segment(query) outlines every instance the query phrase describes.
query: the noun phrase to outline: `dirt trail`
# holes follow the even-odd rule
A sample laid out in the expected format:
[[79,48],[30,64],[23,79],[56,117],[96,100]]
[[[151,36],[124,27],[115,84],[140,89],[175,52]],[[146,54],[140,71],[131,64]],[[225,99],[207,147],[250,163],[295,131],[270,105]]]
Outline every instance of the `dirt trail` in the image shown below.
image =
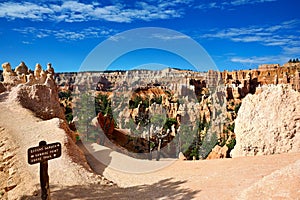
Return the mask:
[[[184,194],[180,197],[186,199],[192,197],[196,199],[253,199],[253,197],[263,199],[276,197],[280,199],[300,199],[300,153],[283,154],[279,155],[250,157],[242,157],[233,159],[194,161],[176,161],[168,166],[154,172],[142,174],[135,174],[117,170],[113,167],[101,165],[95,157],[100,154],[101,151],[105,151],[102,147],[98,147],[100,152],[96,149],[93,157],[88,153],[87,157],[92,167],[97,171],[104,174],[104,176],[113,181],[122,187],[126,187],[130,192],[130,189],[145,184],[152,188],[152,194],[162,193],[168,195],[164,190],[159,188],[160,184],[164,185],[163,183],[172,185],[176,183],[176,189],[169,194],[180,193],[176,190],[188,191],[186,192],[192,196],[185,197]],[[121,164],[131,166],[128,162],[132,162],[132,158],[126,159],[124,155],[118,154],[112,152],[108,154],[111,160],[122,160]]]
[[[87,199],[259,199],[300,199],[300,153],[296,153],[255,157],[245,157],[232,159],[199,161],[175,161],[170,165],[154,172],[138,174],[127,173],[102,164],[96,159],[97,155],[108,156],[108,165],[118,161],[124,166],[132,166],[133,159],[92,144],[94,153],[85,152],[92,168],[114,182],[120,187],[100,184],[102,178],[86,171],[83,167],[72,162],[64,150],[61,158],[49,162],[49,169],[51,193],[52,200]],[[37,145],[39,141],[45,139],[49,142],[59,142],[64,143],[68,140],[62,129],[58,128],[58,119],[43,121],[35,117],[27,110],[7,102],[2,94],[0,98],[0,166],[5,166],[0,171],[1,178],[0,191],[12,179],[16,186],[3,194],[2,199],[40,199],[39,194],[38,165],[28,166],[26,154],[28,148]],[[5,161],[4,157],[9,159]]]
[[0,197],[11,199],[17,199],[23,195],[36,195],[39,191],[39,164],[31,165],[27,164],[27,150],[31,147],[38,146],[40,140],[44,140],[48,143],[59,142],[63,145],[62,150],[62,157],[49,161],[49,168],[50,184],[60,187],[71,186],[81,184],[85,185],[93,183],[105,184],[106,180],[88,170],[86,163],[80,157],[82,156],[71,139],[60,126],[62,121],[57,118],[45,121],[35,117],[29,110],[23,108],[18,104],[9,100],[8,96],[4,94],[0,94],[0,139],[1,143],[0,152],[0,171],[4,174],[6,178],[0,182]]

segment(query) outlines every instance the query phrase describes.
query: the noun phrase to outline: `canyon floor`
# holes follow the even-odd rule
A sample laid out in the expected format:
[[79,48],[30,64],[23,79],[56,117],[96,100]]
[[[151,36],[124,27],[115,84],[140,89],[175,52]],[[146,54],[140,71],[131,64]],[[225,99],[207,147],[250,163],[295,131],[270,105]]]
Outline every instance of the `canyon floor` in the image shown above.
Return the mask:
[[[194,161],[184,161],[176,160],[169,165],[153,172],[135,174],[116,170],[112,167],[103,165],[96,159],[98,155],[106,156],[110,159],[109,163],[119,162],[123,166],[139,167],[132,164],[133,160],[124,155],[116,153],[98,146],[94,146],[94,153],[85,152],[88,161],[94,172],[88,172],[81,165],[80,161],[74,163],[69,156],[64,155],[60,158],[49,161],[49,170],[51,194],[51,200],[88,199],[300,199],[300,153],[279,154],[270,156],[242,157],[231,159]],[[67,142],[62,129],[57,128],[57,119],[43,121],[33,116],[33,114],[16,103],[11,103],[8,96],[1,94],[0,101],[0,199],[40,199],[38,165],[28,165],[26,156],[28,147],[36,146],[41,139],[51,142]],[[103,178],[98,173],[115,183],[103,182]],[[81,145],[81,149],[85,150],[90,147]],[[144,161],[156,165],[157,161]],[[170,162],[163,159],[161,162]]]

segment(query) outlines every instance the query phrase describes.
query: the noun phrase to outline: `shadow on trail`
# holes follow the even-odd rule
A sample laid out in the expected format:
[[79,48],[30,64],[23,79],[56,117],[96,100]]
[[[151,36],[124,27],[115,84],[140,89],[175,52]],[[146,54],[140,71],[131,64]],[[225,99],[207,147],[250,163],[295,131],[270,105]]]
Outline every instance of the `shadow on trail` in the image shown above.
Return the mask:
[[4,92],[0,94],[0,102],[5,102],[7,99],[9,95],[9,93],[5,92]]
[[[181,187],[182,184],[186,183],[186,181],[174,181],[170,178],[163,180],[156,183],[149,185],[134,186],[127,188],[120,188],[116,186],[87,185],[80,185],[67,187],[60,189],[55,186],[51,186],[51,200],[61,200],[78,199],[82,200],[103,199],[145,199],[143,200],[150,199],[191,199],[195,198],[195,195],[200,192],[200,190],[194,191]],[[26,196],[21,197],[22,200],[31,200],[40,198],[40,194],[34,197]]]
[[83,152],[89,165],[93,171],[97,174],[103,175],[103,173],[106,167],[110,165],[111,159],[110,153],[113,151],[109,149],[102,150],[95,153],[93,154],[97,157],[98,156],[104,158],[104,163],[103,163],[98,160],[92,155],[81,141],[80,141],[76,143],[78,144],[77,145]]

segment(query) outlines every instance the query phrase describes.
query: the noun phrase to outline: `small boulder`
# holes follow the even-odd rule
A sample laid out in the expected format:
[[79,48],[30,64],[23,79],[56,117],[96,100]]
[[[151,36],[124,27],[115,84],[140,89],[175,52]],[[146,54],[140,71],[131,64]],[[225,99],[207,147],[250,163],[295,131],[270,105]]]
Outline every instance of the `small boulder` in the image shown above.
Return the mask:
[[183,153],[181,152],[180,151],[178,158],[180,160],[187,160]]

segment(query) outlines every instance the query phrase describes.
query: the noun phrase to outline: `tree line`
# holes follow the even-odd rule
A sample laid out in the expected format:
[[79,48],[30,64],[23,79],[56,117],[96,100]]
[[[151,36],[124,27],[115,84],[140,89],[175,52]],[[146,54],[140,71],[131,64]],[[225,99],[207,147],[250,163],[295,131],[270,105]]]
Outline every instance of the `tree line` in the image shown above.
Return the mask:
[[298,58],[294,59],[291,59],[287,62],[290,63],[299,63],[300,62]]

